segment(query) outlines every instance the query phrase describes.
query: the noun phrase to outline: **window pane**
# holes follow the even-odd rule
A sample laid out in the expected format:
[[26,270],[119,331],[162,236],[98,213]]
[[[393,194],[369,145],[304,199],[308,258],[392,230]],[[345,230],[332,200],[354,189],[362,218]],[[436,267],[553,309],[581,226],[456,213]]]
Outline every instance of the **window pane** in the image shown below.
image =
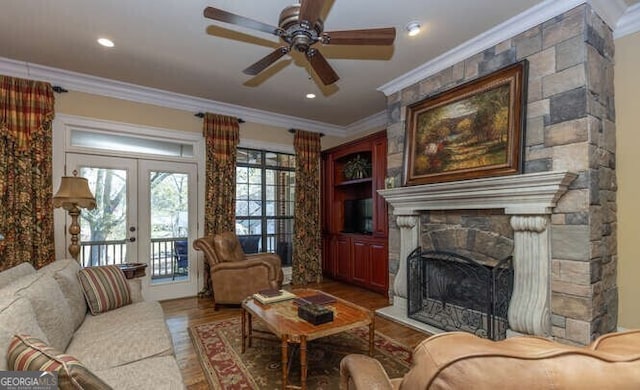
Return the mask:
[[236,200],[236,210],[235,214],[238,216],[248,216],[249,214],[248,209],[249,211],[249,202],[247,201],[242,201]]
[[262,201],[262,186],[260,185],[249,185],[248,187],[249,195],[248,193],[248,198],[255,201]]
[[237,219],[236,220],[235,227],[235,231],[237,235],[247,235],[249,232],[249,220]]
[[236,187],[236,199],[241,200],[248,200],[249,198],[249,186],[246,184],[237,184]]
[[260,184],[262,181],[262,173],[260,169],[254,168],[247,168],[248,170],[248,182],[254,184]]
[[245,215],[252,216],[260,216],[262,213],[262,202],[250,201],[248,203],[249,207],[248,214]]
[[275,210],[275,202],[271,201],[267,201],[266,203],[265,201],[266,207],[266,215],[269,216],[274,216],[276,215]]
[[279,254],[285,267],[291,264],[294,201],[295,187],[295,156],[282,153],[244,149],[240,148],[238,152],[236,187],[236,232],[240,235],[260,235],[260,250]]
[[248,180],[249,174],[249,168],[245,167],[237,167],[236,170],[236,183],[248,183],[249,179]]
[[92,131],[74,129],[71,132],[71,145],[74,146],[105,150],[117,150],[121,152],[131,152],[139,154],[145,154],[180,157],[193,157],[193,145],[186,143],[180,143],[176,141],[161,141],[133,136],[117,134],[109,134]]
[[249,234],[260,234],[262,229],[262,226],[261,221],[257,220],[253,220],[249,221]]
[[267,201],[271,201],[275,200],[276,192],[276,187],[272,186],[273,185],[269,185],[264,189],[266,190],[265,195],[265,197]]

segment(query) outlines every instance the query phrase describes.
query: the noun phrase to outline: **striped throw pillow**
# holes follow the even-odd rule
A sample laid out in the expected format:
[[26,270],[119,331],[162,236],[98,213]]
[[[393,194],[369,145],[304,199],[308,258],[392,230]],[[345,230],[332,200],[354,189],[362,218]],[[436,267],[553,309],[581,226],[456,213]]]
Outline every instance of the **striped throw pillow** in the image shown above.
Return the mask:
[[78,272],[78,276],[85,297],[91,313],[94,315],[118,308],[127,305],[131,303],[130,291],[123,272],[120,268],[114,265],[89,267],[83,269]]
[[60,352],[54,348],[49,346],[39,339],[23,334],[19,334],[12,337],[10,343],[7,353],[7,361],[9,370],[20,371],[46,371],[58,373],[58,389],[94,389],[98,390],[107,389],[111,389],[111,387],[91,372],[74,357]]

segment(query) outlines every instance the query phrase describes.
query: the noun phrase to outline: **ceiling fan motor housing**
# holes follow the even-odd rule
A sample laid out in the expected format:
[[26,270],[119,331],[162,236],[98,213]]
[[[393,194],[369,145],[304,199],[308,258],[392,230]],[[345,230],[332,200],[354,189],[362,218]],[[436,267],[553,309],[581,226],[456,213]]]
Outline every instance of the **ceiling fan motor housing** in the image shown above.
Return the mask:
[[279,26],[283,33],[280,37],[298,51],[306,53],[312,45],[318,42],[323,30],[323,22],[319,18],[315,21],[299,21],[300,9],[300,4],[296,4],[285,8],[281,13],[279,20]]

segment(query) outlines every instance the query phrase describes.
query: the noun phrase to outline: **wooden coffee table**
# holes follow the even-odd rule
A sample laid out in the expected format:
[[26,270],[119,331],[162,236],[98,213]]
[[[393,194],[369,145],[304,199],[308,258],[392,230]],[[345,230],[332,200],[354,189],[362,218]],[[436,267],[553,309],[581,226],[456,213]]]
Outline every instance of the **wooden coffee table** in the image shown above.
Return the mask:
[[[288,352],[289,344],[299,344],[300,352],[301,378],[301,389],[306,389],[307,365],[307,342],[316,339],[363,326],[369,326],[369,355],[373,355],[374,341],[374,316],[372,311],[336,297],[336,302],[327,305],[334,313],[333,321],[318,325],[314,325],[297,316],[297,305],[291,300],[263,305],[249,296],[242,304],[242,353],[244,353],[246,342],[250,348],[253,338],[264,338],[255,334],[252,323],[252,318],[256,317],[281,341],[282,371],[282,389],[299,387],[287,385],[288,369]],[[320,293],[320,291],[311,289],[297,289],[291,291],[299,297],[309,296]]]

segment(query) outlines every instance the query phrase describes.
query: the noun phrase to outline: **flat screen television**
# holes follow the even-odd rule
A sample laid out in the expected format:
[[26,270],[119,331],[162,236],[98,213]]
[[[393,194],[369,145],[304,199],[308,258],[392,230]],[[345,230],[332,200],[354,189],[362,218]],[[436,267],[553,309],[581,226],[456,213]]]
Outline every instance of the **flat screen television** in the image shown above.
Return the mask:
[[372,234],[372,223],[373,207],[372,198],[359,199],[345,200],[343,204],[344,206],[344,222],[343,233],[349,233]]

